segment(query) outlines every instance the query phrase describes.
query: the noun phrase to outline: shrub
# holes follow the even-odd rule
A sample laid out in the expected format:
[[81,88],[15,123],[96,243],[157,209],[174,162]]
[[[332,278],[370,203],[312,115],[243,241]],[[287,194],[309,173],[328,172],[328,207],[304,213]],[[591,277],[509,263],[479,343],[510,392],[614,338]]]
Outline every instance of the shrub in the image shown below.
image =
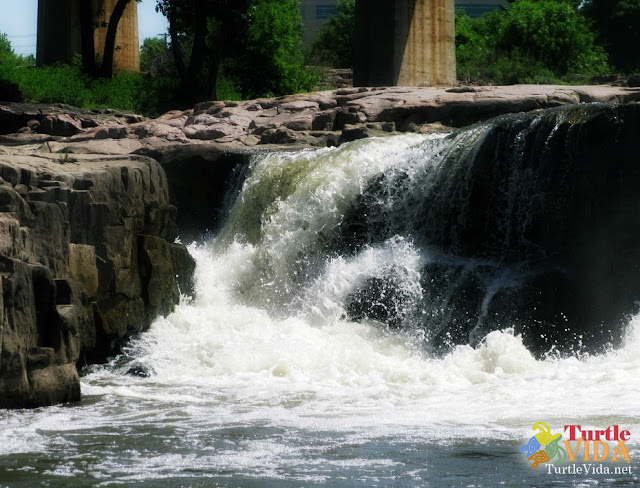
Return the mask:
[[595,35],[590,29],[589,23],[570,2],[562,0],[516,0],[511,6],[501,11],[497,10],[476,19],[471,19],[462,11],[456,14],[456,54],[458,66],[458,77],[465,81],[491,82],[497,84],[532,83],[555,83],[608,72],[607,57],[603,49],[595,43]]
[[323,25],[316,35],[312,43],[308,58],[310,64],[336,67],[337,68],[349,68],[353,66],[353,45],[354,41],[353,37],[355,29],[355,0],[341,0],[337,6],[337,15],[329,18]]

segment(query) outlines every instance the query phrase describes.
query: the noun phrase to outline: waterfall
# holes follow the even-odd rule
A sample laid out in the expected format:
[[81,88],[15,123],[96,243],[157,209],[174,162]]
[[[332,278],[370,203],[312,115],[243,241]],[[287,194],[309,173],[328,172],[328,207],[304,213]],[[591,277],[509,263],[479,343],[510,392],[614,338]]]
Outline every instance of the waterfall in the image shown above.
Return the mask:
[[[378,321],[382,327],[411,330],[422,335],[430,351],[445,351],[457,344],[477,344],[489,331],[512,327],[524,336],[526,345],[539,354],[555,348],[575,352],[583,346],[606,348],[620,339],[624,324],[635,310],[636,292],[618,290],[640,280],[628,271],[628,259],[621,261],[618,252],[629,255],[628,242],[618,242],[615,234],[635,233],[640,227],[633,219],[639,199],[628,190],[638,178],[625,142],[632,137],[633,129],[618,122],[626,118],[634,122],[637,110],[591,106],[504,116],[445,136],[406,136],[358,141],[336,148],[256,156],[222,230],[212,246],[215,253],[224,253],[233,246],[242,246],[246,253],[242,272],[231,278],[234,293],[248,304],[259,306],[281,317],[304,313],[318,322],[342,319]],[[608,137],[619,142],[603,153],[601,148],[589,153],[589,146],[607,144]],[[601,243],[602,232],[610,232],[611,244]],[[612,286],[614,270],[623,286]],[[593,299],[600,292],[605,298]]]
[[[375,486],[409,488],[417,486],[581,485],[637,485],[640,316],[634,313],[638,296],[640,218],[638,152],[640,105],[619,107],[586,106],[504,117],[443,136],[408,135],[356,141],[336,148],[259,155],[236,175],[242,180],[229,193],[226,220],[213,239],[189,247],[197,262],[195,295],[184,299],[169,316],[159,318],[109,364],[83,371],[83,404],[24,411],[1,411],[0,471],[12,486],[32,486],[35,474],[46,486],[65,487],[80,481],[88,485],[191,486]],[[603,430],[615,424],[630,432],[630,462],[602,460],[603,465],[634,468],[626,474],[573,475],[534,469],[521,448],[532,437],[532,424],[546,422],[554,434],[568,424]]]

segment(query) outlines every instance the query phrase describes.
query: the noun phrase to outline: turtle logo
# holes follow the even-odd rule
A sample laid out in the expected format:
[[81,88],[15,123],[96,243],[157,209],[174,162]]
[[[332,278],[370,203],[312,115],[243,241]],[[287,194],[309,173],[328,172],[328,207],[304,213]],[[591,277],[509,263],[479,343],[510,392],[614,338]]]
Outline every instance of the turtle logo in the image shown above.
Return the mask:
[[559,444],[562,438],[562,434],[552,434],[548,424],[542,422],[538,422],[533,425],[532,430],[540,432],[533,435],[525,445],[520,448],[520,451],[526,453],[527,457],[532,463],[531,468],[534,469],[542,463],[548,463],[555,459],[558,464],[563,464],[567,459],[567,451]]

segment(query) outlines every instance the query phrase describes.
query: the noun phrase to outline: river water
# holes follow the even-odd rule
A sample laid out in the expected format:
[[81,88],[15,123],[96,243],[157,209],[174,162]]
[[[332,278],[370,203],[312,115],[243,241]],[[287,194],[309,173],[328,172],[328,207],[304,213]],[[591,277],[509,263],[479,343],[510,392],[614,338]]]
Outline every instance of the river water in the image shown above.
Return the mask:
[[[430,332],[414,324],[428,304],[420,301],[425,263],[451,258],[402,234],[340,254],[330,243],[332,231],[372,177],[393,169],[419,173],[418,162],[433,168],[444,143],[440,137],[404,136],[392,139],[360,141],[334,149],[270,156],[254,164],[221,232],[212,239],[189,247],[197,261],[196,294],[185,298],[171,315],[156,320],[149,331],[131,342],[122,357],[83,372],[81,403],[26,411],[0,411],[0,487],[91,487],[95,486],[178,487],[548,487],[639,486],[640,422],[640,318],[631,318],[620,347],[598,355],[533,356],[509,326],[490,332],[474,346],[457,345],[444,352],[430,348]],[[550,473],[545,464],[533,469],[520,447],[527,443],[537,422],[546,422],[555,435],[569,423],[600,430],[615,424],[631,433],[627,446],[632,461],[583,461],[581,450],[573,466],[585,466],[586,474]],[[400,302],[393,302],[402,327],[390,326],[366,316],[355,322],[347,312],[349,298],[364,281],[390,273],[395,272],[394,288],[402,290]],[[610,469],[609,475],[590,472],[595,467]],[[613,473],[615,466],[630,468],[625,474]]]

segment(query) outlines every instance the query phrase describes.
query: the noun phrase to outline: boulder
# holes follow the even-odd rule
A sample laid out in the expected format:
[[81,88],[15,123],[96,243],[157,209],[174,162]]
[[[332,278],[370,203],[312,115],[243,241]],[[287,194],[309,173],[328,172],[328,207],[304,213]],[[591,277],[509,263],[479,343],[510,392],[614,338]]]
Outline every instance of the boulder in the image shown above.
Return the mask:
[[78,133],[82,131],[82,122],[72,117],[71,115],[62,113],[64,114],[53,114],[44,116],[39,122],[30,121],[27,123],[33,126],[37,125],[36,130],[41,133],[57,136],[70,136]]

